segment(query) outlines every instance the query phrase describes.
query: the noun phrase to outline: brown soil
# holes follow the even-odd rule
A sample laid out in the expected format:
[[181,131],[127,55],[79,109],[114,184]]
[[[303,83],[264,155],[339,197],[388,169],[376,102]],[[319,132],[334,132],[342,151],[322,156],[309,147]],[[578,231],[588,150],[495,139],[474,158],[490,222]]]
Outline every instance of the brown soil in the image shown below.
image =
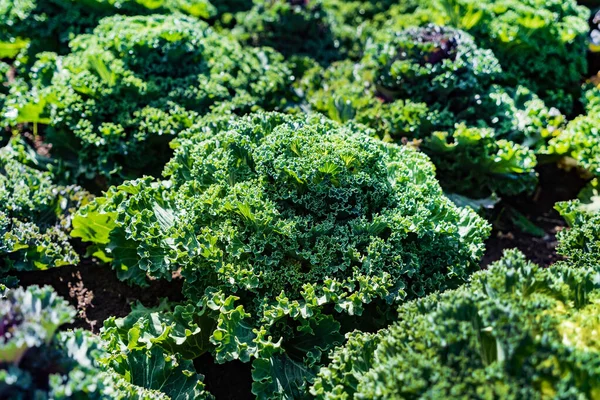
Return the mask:
[[[566,227],[566,223],[553,207],[557,202],[575,199],[587,181],[576,169],[566,170],[558,168],[555,164],[547,164],[539,167],[539,185],[533,196],[521,196],[504,200],[497,208],[496,226],[486,244],[486,252],[481,262],[481,266],[485,268],[491,263],[500,259],[505,249],[517,248],[525,254],[528,259],[542,266],[548,266],[559,260],[561,256],[556,253],[556,234]],[[523,232],[507,219],[505,214],[510,207],[517,210],[546,233],[542,236],[536,236]]]
[[146,288],[135,286],[130,286],[118,280],[115,273],[110,267],[97,264],[92,260],[86,259],[77,266],[66,266],[43,271],[23,272],[15,274],[20,281],[20,285],[24,286],[35,285],[52,285],[59,295],[70,301],[71,304],[77,308],[78,314],[74,323],[63,328],[70,328],[79,327],[98,332],[104,321],[111,316],[121,317],[127,315],[130,311],[132,303],[139,301],[147,307],[158,305],[161,298],[167,298],[173,301],[179,301],[183,299],[181,292],[182,286],[182,279],[175,279],[171,282],[161,281],[152,282],[150,286]]
[[506,229],[494,229],[491,236],[486,243],[486,251],[484,256],[481,261],[480,265],[484,268],[490,264],[502,258],[504,250],[508,249],[517,248],[526,255],[528,259],[541,266],[549,266],[562,258],[556,253],[556,233],[565,227],[565,221],[554,211],[549,211],[539,215],[528,215],[531,221],[546,231],[546,236],[540,237],[534,236],[520,231],[514,227]]

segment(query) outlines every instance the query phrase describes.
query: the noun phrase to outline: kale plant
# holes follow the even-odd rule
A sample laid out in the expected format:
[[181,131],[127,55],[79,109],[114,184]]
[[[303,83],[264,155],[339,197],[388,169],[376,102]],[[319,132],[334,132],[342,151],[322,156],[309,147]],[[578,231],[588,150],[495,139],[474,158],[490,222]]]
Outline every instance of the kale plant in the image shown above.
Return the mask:
[[600,265],[600,198],[598,192],[598,181],[591,184],[586,190],[590,192],[591,196],[585,196],[585,189],[580,199],[567,202],[558,203],[555,207],[567,222],[570,228],[562,231],[558,233],[559,243],[557,252],[565,257],[568,257],[569,261],[576,265]]
[[65,0],[0,0],[0,53],[2,57],[8,57],[15,56],[21,48],[27,47],[29,41],[33,49],[33,53],[40,51],[56,51],[64,54],[69,51],[68,42],[76,35],[91,32],[102,18],[114,15],[140,15],[181,13],[189,16],[207,20],[216,17],[218,9],[208,0],[90,0],[83,1]]
[[399,310],[398,322],[375,334],[353,333],[345,346],[337,349],[332,355],[332,363],[321,370],[311,391],[319,399],[478,398],[528,399],[539,398],[596,398],[600,393],[600,367],[598,363],[600,346],[596,332],[600,327],[600,284],[597,264],[582,268],[574,268],[566,263],[544,269],[530,263],[518,251],[508,251],[502,260],[473,276],[470,283],[456,290],[433,295],[402,305]]
[[[187,308],[180,308],[170,320],[191,320],[195,349],[186,352],[193,357],[210,350],[218,362],[254,359],[254,393],[261,398],[301,395],[329,349],[343,340],[343,334],[352,328],[369,329],[386,324],[391,308],[407,299],[461,284],[475,268],[490,227],[470,209],[459,209],[444,196],[434,176],[434,168],[425,156],[409,148],[383,143],[359,126],[343,126],[319,116],[290,116],[274,113],[259,113],[244,118],[201,123],[175,141],[175,155],[165,168],[163,181],[140,179],[115,187],[83,209],[74,222],[73,235],[93,244],[92,252],[111,263],[120,278],[143,286],[148,278],[169,279],[176,270],[183,276]],[[188,335],[178,334],[180,346]],[[170,340],[164,347],[171,349],[176,339]]]
[[[261,109],[276,109],[284,106],[289,73],[280,55],[267,48],[244,48],[234,40],[216,33],[203,22],[186,17],[153,15],[137,17],[116,16],[102,20],[92,34],[79,36],[71,42],[72,54],[58,57],[55,53],[41,53],[31,72],[32,90],[26,95],[31,101],[11,106],[18,112],[16,122],[32,122],[47,118],[46,138],[53,146],[53,155],[70,165],[74,175],[84,182],[94,181],[97,187],[104,188],[110,183],[119,183],[125,178],[135,178],[143,174],[157,175],[169,158],[168,142],[181,131],[191,126],[197,117],[210,113],[245,113]],[[37,106],[37,115],[27,111]]]
[[451,26],[464,30],[472,34],[479,46],[493,50],[503,68],[502,80],[512,86],[518,84],[528,87],[540,95],[552,105],[570,112],[574,101],[579,95],[579,83],[587,69],[586,58],[589,10],[577,4],[576,0],[482,0],[427,0],[419,3],[419,7],[409,12],[403,4],[390,7],[388,12],[374,18],[371,30],[396,30],[403,27],[433,23]]
[[235,35],[245,42],[255,46],[268,46],[273,47],[287,56],[298,55],[309,56],[320,62],[327,62],[333,59],[339,58],[338,49],[339,45],[336,41],[331,25],[332,21],[321,0],[254,0],[253,8],[237,15],[238,24],[233,31]]
[[551,155],[568,156],[576,160],[578,166],[588,171],[596,176],[600,176],[600,132],[599,128],[600,114],[596,113],[587,114],[579,116],[569,122],[565,128],[559,135],[551,140],[545,150],[545,152]]
[[569,122],[566,126],[557,136],[552,139],[544,149],[544,152],[552,156],[565,156],[573,158],[579,167],[587,171],[596,177],[600,176],[600,130],[597,128],[600,121],[600,88],[597,83],[593,84],[591,82],[583,85],[584,93],[582,97],[585,113],[578,116]]

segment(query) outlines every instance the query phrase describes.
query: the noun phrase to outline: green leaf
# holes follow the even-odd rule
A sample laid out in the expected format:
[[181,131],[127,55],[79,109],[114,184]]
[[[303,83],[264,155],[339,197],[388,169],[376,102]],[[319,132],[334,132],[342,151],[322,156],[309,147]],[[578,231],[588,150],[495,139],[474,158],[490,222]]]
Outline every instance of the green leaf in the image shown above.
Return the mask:
[[195,359],[210,349],[210,338],[216,323],[213,318],[202,314],[191,304],[171,305],[164,299],[157,308],[147,308],[140,304],[136,304],[129,315],[124,318],[109,318],[104,324],[102,335],[105,340],[109,341],[111,348],[118,349],[123,346],[130,350],[136,350],[149,349],[155,346],[162,348],[167,354],[177,354],[185,359]]
[[539,237],[543,237],[547,234],[543,229],[536,225],[531,221],[524,215],[512,207],[507,209],[508,211],[512,222],[518,229],[527,234]]
[[157,390],[166,394],[171,400],[184,400],[207,399],[212,398],[204,390],[204,386],[202,382],[203,376],[196,374],[192,361],[178,361],[176,356],[167,356],[160,347],[152,347],[149,351],[139,350],[128,351],[123,355],[113,358],[110,364],[118,374],[125,377],[127,381],[134,385],[153,390]]
[[308,368],[302,363],[293,360],[284,354],[276,354],[267,359],[258,358],[253,361],[252,377],[254,382],[252,386],[252,392],[258,400],[293,399],[306,399],[310,398],[307,392],[307,385],[315,378],[315,371]]

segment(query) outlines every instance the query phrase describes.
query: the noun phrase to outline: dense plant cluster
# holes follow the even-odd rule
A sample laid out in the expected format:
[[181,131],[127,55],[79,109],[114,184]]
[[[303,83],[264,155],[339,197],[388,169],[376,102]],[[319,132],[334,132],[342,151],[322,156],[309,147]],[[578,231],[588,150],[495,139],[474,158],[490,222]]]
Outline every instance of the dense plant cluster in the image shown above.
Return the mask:
[[[142,15],[180,13],[205,20],[215,19],[219,10],[208,0],[89,0],[83,1],[61,0],[21,0],[17,1],[3,0],[0,4],[0,56],[9,57],[16,55],[21,49],[31,45],[34,51],[57,51],[63,53],[68,51],[68,43],[74,36],[92,31],[102,18],[114,15]],[[235,3],[230,1],[220,1],[217,3]]]
[[[559,236],[560,240],[560,244],[558,248],[558,252],[568,258],[574,263],[578,265],[600,265],[600,214],[599,203],[600,197],[596,188],[593,185],[585,189],[583,193],[583,199],[560,203],[556,207],[572,229],[561,232]],[[588,196],[585,196],[586,192],[588,192]],[[594,182],[596,186],[598,182]]]
[[330,18],[321,1],[295,0],[255,0],[253,8],[238,15],[239,24],[234,31],[241,39],[253,45],[270,46],[288,56],[293,55],[309,55],[320,61],[325,61],[335,57],[340,43],[336,44]]
[[[586,50],[597,51],[597,18],[573,0],[0,0],[0,399],[204,399],[253,396],[259,399],[536,398],[596,398],[600,396],[600,319],[600,90],[597,59]],[[538,267],[518,251],[499,251],[515,241],[531,255],[548,250],[548,259],[564,258],[547,268]],[[117,284],[105,291],[87,287],[117,279],[135,288],[127,294]],[[547,177],[560,169],[571,169],[568,187]],[[114,307],[92,320],[86,314],[108,304]],[[79,315],[57,292],[77,301]],[[236,367],[244,377],[222,376]],[[88,324],[93,332],[69,328]],[[35,285],[60,280],[53,288]],[[167,297],[152,302],[154,292]]]
[[[233,30],[233,34],[245,42],[254,45],[267,45],[273,47],[288,57],[303,56],[325,65],[337,59],[348,57],[355,58],[360,55],[364,43],[360,36],[361,27],[374,16],[389,9],[395,2],[387,0],[380,1],[346,0],[253,0],[252,7],[236,14],[237,24]],[[415,10],[417,3],[412,0],[403,2],[401,8],[406,12]]]
[[398,322],[376,334],[353,333],[346,344],[332,355],[332,364],[320,371],[311,392],[321,399],[347,399],[446,398],[455,399],[468,397],[520,399],[525,398],[596,398],[600,392],[599,347],[596,332],[600,325],[598,268],[573,269],[571,265],[563,264],[544,269],[526,261],[522,253],[511,251],[487,271],[474,274],[470,283],[456,290],[433,295],[406,304],[399,308]]
[[596,176],[600,176],[600,132],[598,129],[598,122],[600,122],[600,87],[592,85],[584,94],[585,113],[575,118],[569,122],[561,133],[550,141],[544,152],[554,155],[566,155],[575,159],[578,165],[587,170]]

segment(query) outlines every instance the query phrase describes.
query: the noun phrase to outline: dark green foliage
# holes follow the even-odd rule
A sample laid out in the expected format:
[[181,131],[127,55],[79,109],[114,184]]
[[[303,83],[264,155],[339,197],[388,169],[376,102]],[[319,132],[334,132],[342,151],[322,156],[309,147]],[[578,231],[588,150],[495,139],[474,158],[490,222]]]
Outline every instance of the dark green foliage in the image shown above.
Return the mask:
[[[425,140],[421,148],[436,161],[440,180],[445,189],[472,197],[486,197],[494,193],[511,195],[532,190],[536,181],[534,172],[535,158],[528,148],[538,149],[558,131],[565,118],[555,109],[548,109],[536,95],[524,87],[506,88],[494,83],[503,71],[490,51],[477,48],[468,34],[453,29],[429,26],[424,28],[414,28],[394,34],[380,33],[367,46],[364,57],[357,63],[341,61],[324,70],[316,67],[308,71],[299,86],[310,107],[340,122],[355,121],[374,128],[377,136],[387,141]],[[458,147],[453,138],[460,136],[466,125],[468,132],[483,132],[464,140]],[[474,179],[462,180],[471,175]]]
[[47,268],[78,263],[79,259],[70,242],[68,235],[71,229],[71,220],[73,212],[79,207],[87,203],[91,196],[76,186],[59,186],[53,183],[53,175],[46,170],[47,166],[39,156],[23,142],[14,139],[5,147],[0,150],[0,271],[3,275],[12,270],[23,271]]
[[587,66],[586,58],[589,9],[579,6],[575,0],[482,0],[427,0],[420,3],[418,8],[408,14],[404,5],[392,6],[388,12],[376,17],[372,25],[373,30],[397,30],[403,27],[433,23],[447,25],[464,30],[472,34],[479,46],[493,50],[503,68],[502,80],[511,85],[519,84],[530,88],[535,92],[540,94],[552,105],[570,112],[574,101],[579,95],[579,83],[586,71]]
[[[254,393],[263,399],[303,392],[326,352],[343,340],[343,333],[352,327],[373,328],[385,323],[390,307],[408,298],[419,297],[431,291],[456,286],[476,267],[489,226],[471,210],[456,208],[441,192],[428,159],[416,151],[370,139],[361,127],[344,127],[321,117],[293,117],[273,113],[201,124],[175,142],[175,155],[164,171],[165,181],[135,180],[114,188],[81,211],[75,222],[74,235],[94,244],[97,256],[110,260],[119,277],[143,285],[147,276],[168,279],[178,269],[185,280],[184,292],[196,312],[217,324],[212,326],[198,321],[193,324],[210,332],[210,348],[218,362],[256,359],[254,363]],[[368,318],[360,316],[369,308]]]
[[430,25],[422,28],[413,28],[397,32],[383,32],[367,45],[364,62],[373,65],[375,74],[373,82],[380,97],[387,101],[409,98],[414,101],[430,104],[436,103],[445,104],[450,110],[455,112],[463,110],[469,106],[469,102],[473,102],[477,94],[482,95],[502,71],[498,62],[491,51],[478,48],[469,35],[457,30]]
[[[396,399],[401,398],[600,399],[600,185],[595,178],[576,200],[556,205],[571,228],[560,232],[557,252],[568,259],[546,269],[537,268],[514,250],[484,272],[477,272],[490,226],[472,208],[491,208],[503,197],[529,195],[537,184],[536,163],[566,159],[600,177],[600,89],[591,82],[579,86],[586,69],[587,10],[571,0],[0,0],[0,187],[0,399],[211,399],[194,367],[209,355],[214,363],[251,362],[252,394],[259,399]],[[99,336],[81,330],[58,332],[61,325],[73,322],[75,311],[48,287],[6,290],[17,285],[11,272],[41,270],[80,262],[73,245],[82,241],[91,260],[106,264],[131,285],[168,285],[173,278],[183,280],[182,300],[147,308],[138,302],[126,318],[107,317]],[[539,237],[547,233],[511,207],[505,209],[517,226]],[[587,113],[567,123],[561,110],[570,116],[583,105]],[[75,183],[102,195],[94,199]]]
[[268,46],[273,47],[287,56],[296,55],[306,55],[321,62],[326,62],[339,57],[336,40],[331,29],[331,20],[323,5],[321,0],[254,0],[254,5],[252,9],[237,16],[238,25],[233,32],[243,41],[255,46]]
[[556,137],[552,139],[544,149],[544,152],[552,156],[566,156],[574,159],[579,167],[586,170],[596,177],[600,177],[600,89],[596,78],[592,78],[591,82],[588,82],[583,85],[583,92],[582,101],[585,110],[585,114],[579,116],[570,121],[566,126]]
[[397,12],[410,13],[414,12],[417,8],[420,2],[419,0],[404,0],[400,2],[393,0],[321,0],[329,22],[337,46],[337,52],[343,56],[352,59],[357,59],[361,57],[364,43],[364,37],[368,37],[371,32],[368,28],[368,22],[374,17],[383,13],[393,6]]
[[27,40],[32,42],[33,53],[40,51],[56,51],[63,53],[68,52],[68,43],[73,37],[82,33],[90,33],[102,18],[118,14],[125,15],[140,15],[182,13],[194,17],[205,19],[210,19],[216,17],[217,9],[207,0],[86,0],[0,0],[0,53],[1,57],[14,56],[19,49],[27,45]]
[[252,8],[253,4],[253,0],[216,0],[218,1],[213,1],[214,5],[217,10],[219,15],[228,14],[235,15],[237,12],[246,11]]
[[501,2],[493,1],[485,2],[469,0],[462,5],[462,0],[445,0],[460,13],[470,8],[475,10],[478,4],[483,4],[481,20],[468,29],[483,47],[492,49],[500,61],[505,72],[503,79],[508,81],[513,80],[531,88],[548,98],[550,103],[570,111],[570,95],[578,96],[578,85],[587,68],[586,58],[588,25],[587,20],[590,10],[579,6],[575,0],[505,0]]
[[0,61],[0,111],[4,108],[5,99],[10,89],[8,76],[10,72],[10,66],[6,63]]
[[387,11],[390,7],[395,5],[399,9],[401,8],[404,13],[413,12],[417,7],[420,1],[414,0],[405,0],[401,2],[394,0],[322,0],[325,8],[329,13],[334,15],[342,20],[346,24],[354,28],[356,35],[356,29],[363,23],[383,12]]
[[215,326],[215,322],[207,316],[201,316],[193,305],[173,305],[164,300],[156,308],[147,308],[140,304],[134,305],[130,314],[124,318],[109,317],[104,323],[101,335],[109,348],[118,349],[124,345],[130,350],[146,350],[156,346],[172,354],[178,354],[183,358],[189,360],[199,357],[206,352],[209,346],[209,339]]
[[472,277],[471,282],[457,290],[434,295],[400,306],[398,322],[376,334],[352,333],[347,344],[333,353],[331,364],[320,372],[312,391],[318,399],[361,399],[438,398],[452,399],[475,398],[527,399],[548,398],[597,398],[600,394],[600,345],[597,334],[600,325],[600,276],[597,268],[574,269],[569,265],[558,265],[545,269],[527,262],[521,253],[511,251],[506,253],[504,259]]
[[[66,56],[57,56],[53,53],[40,54],[31,74],[33,85],[28,103],[14,106],[19,112],[17,122],[33,122],[47,115],[49,124],[46,129],[47,139],[53,146],[53,155],[66,161],[80,180],[95,180],[97,186],[121,182],[124,178],[158,174],[169,157],[168,142],[181,131],[189,127],[198,116],[210,113],[245,113],[261,109],[274,109],[285,106],[289,73],[280,55],[269,49],[257,48],[242,48],[238,42],[215,33],[203,22],[184,17],[155,15],[146,17],[113,17],[103,20],[91,35],[82,35],[70,43],[73,52]],[[26,112],[38,105],[38,114]]]

